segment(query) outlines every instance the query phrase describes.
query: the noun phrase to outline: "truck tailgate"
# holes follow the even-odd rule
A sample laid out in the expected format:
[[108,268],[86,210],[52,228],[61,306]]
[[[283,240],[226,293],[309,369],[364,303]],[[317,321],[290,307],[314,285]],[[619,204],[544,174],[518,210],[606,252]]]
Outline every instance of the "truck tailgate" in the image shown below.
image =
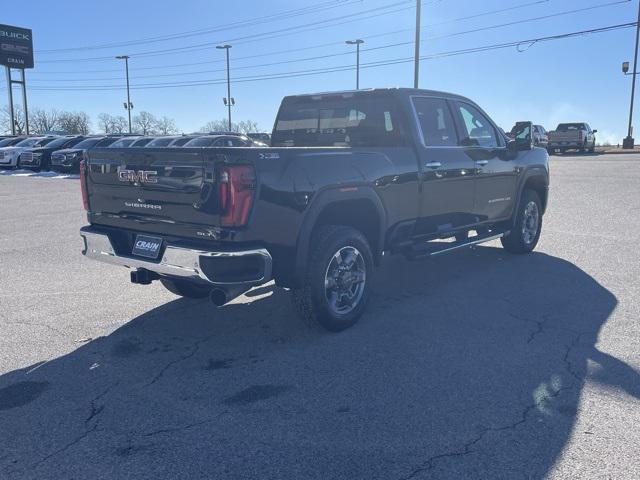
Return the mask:
[[113,224],[115,220],[121,226],[125,220],[150,226],[147,230],[154,231],[153,224],[185,224],[215,224],[218,206],[212,194],[215,185],[213,169],[217,155],[200,149],[125,148],[121,149],[95,149],[87,152],[87,182],[90,208],[94,223]]

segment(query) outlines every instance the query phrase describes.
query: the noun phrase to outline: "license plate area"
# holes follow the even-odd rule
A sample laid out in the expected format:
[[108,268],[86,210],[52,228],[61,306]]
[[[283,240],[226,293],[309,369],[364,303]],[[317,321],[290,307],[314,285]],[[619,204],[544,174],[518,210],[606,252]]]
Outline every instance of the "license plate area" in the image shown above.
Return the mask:
[[132,251],[133,256],[134,255],[156,260],[160,253],[162,245],[162,238],[153,236],[138,234],[135,239]]

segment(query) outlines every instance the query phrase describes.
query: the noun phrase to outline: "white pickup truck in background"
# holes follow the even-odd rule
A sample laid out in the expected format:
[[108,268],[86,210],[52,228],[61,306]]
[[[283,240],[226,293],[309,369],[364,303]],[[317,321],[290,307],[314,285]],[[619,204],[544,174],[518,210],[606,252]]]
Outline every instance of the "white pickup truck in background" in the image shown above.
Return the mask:
[[595,134],[598,130],[592,130],[588,123],[564,123],[558,125],[555,131],[548,132],[549,141],[548,148],[549,155],[557,152],[564,153],[568,150],[577,150],[581,152],[588,152],[592,153],[595,151],[596,139]]

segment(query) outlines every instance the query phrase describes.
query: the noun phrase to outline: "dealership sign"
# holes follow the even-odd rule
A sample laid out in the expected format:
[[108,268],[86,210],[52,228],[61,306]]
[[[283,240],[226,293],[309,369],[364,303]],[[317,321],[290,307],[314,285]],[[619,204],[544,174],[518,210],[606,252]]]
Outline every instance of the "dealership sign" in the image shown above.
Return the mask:
[[34,64],[32,34],[32,30],[6,25],[0,24],[0,64],[11,68],[24,69],[33,68]]

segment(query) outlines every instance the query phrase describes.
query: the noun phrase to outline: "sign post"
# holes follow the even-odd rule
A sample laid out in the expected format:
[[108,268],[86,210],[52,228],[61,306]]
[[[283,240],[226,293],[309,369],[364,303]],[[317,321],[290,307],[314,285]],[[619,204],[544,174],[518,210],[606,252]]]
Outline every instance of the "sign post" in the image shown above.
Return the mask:
[[[23,100],[23,109],[25,117],[25,127],[27,135],[29,134],[29,128],[26,85],[25,69],[34,67],[32,31],[28,29],[12,26],[0,24],[0,65],[5,66],[6,72],[11,128],[12,134],[16,135],[16,127],[15,114],[12,89],[14,84],[18,84],[22,86]],[[11,69],[19,69],[21,72],[20,80],[13,80]]]

